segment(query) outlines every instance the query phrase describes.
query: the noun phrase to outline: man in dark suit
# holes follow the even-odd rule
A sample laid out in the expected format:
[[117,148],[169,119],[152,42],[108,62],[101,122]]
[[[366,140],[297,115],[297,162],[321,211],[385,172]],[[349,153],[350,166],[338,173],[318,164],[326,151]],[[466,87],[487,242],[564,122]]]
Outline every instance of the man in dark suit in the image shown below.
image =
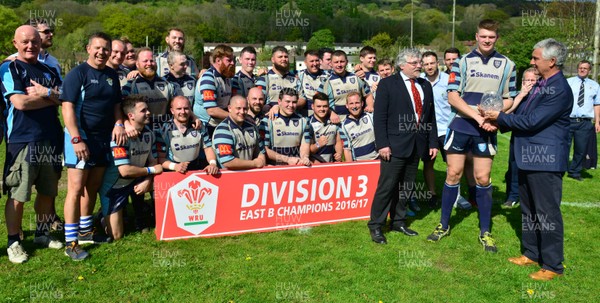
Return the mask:
[[[380,174],[368,224],[372,240],[380,244],[387,244],[381,228],[385,225],[387,214],[391,212],[391,230],[403,233],[409,236],[415,236],[419,234],[406,226],[406,200],[410,196],[409,189],[413,187],[418,165],[419,157],[427,148],[432,159],[437,155],[437,130],[434,112],[432,88],[428,81],[419,77],[421,70],[421,55],[416,49],[405,49],[398,55],[397,60],[400,69],[399,73],[381,80],[378,85],[374,113],[374,124],[376,144],[381,159],[380,168]],[[399,197],[399,189],[402,189],[401,197]]]
[[533,88],[529,98],[520,104],[514,115],[489,111],[485,112],[485,118],[496,122],[501,131],[513,130],[514,148],[516,163],[519,169],[519,192],[521,200],[522,222],[522,256],[509,258],[510,262],[522,266],[538,264],[543,268],[529,275],[534,280],[549,280],[563,274],[563,223],[560,208],[563,175],[567,169],[569,150],[568,142],[570,121],[569,116],[573,106],[573,94],[561,70],[567,56],[566,46],[553,39],[546,39],[535,44],[530,63],[538,70],[542,78]]

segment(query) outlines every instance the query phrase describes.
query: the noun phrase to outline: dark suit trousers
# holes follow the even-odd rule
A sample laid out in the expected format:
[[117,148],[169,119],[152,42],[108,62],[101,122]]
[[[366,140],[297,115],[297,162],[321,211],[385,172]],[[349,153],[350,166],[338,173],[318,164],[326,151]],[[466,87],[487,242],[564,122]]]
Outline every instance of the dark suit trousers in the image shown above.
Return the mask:
[[597,166],[598,155],[597,150],[597,137],[595,132],[595,128],[591,129],[590,139],[588,142],[587,146],[586,155],[584,158],[584,162],[583,167],[586,169],[596,168]]
[[[392,225],[396,227],[405,225],[407,199],[410,198],[410,190],[414,188],[419,158],[416,156],[416,149],[409,158],[403,158],[391,157],[390,161],[381,160],[380,165],[380,174],[374,199],[372,204],[370,218],[368,226],[371,230],[383,227],[386,223],[387,215],[390,210],[391,205],[395,205],[395,209],[391,209],[392,214]],[[407,190],[399,192],[400,186]]]
[[573,156],[572,160],[569,165],[568,174],[575,177],[580,177],[587,146],[594,128],[594,126],[591,121],[586,121],[576,122],[572,119],[571,122],[569,136],[569,147],[571,147],[571,143],[574,142],[573,151]]
[[519,170],[519,192],[521,200],[522,224],[522,253],[529,258],[542,264],[542,268],[558,273],[562,273],[564,257],[563,248],[564,233],[563,228],[563,222],[560,207],[562,192],[562,183],[563,173],[557,172],[549,172],[529,171]]

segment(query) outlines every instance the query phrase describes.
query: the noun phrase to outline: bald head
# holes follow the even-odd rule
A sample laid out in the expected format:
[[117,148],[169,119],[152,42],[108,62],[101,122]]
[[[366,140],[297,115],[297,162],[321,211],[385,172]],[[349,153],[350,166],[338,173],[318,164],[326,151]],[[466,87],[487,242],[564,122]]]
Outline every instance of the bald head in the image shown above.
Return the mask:
[[257,115],[261,113],[265,103],[265,100],[264,95],[261,88],[257,87],[252,87],[249,91],[247,96],[248,106],[253,115]]
[[248,111],[248,107],[246,99],[239,95],[231,97],[228,108],[229,115],[230,119],[234,121],[237,124],[241,126],[245,119]]
[[173,116],[174,121],[178,124],[184,125],[188,123],[190,118],[191,112],[191,108],[190,101],[186,97],[182,96],[177,96],[171,100],[171,112]]
[[17,58],[22,61],[32,64],[37,62],[38,55],[40,51],[41,45],[41,38],[38,32],[33,26],[29,25],[25,25],[18,27],[15,31],[13,42],[14,47],[18,50],[18,54]]

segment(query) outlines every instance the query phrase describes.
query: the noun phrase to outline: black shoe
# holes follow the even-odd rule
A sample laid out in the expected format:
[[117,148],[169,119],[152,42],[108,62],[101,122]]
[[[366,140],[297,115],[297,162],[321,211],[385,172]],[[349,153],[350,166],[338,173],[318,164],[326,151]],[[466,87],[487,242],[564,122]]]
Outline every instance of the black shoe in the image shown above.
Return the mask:
[[429,198],[428,203],[429,207],[432,208],[436,208],[437,206],[437,195],[433,195]]
[[396,227],[392,227],[391,231],[400,232],[408,236],[416,236],[419,234],[415,231],[410,229],[405,226],[400,226]]
[[380,227],[376,229],[370,230],[370,234],[373,241],[378,244],[387,244],[387,241]]
[[578,181],[583,181],[583,178],[580,176],[567,175],[568,177]]

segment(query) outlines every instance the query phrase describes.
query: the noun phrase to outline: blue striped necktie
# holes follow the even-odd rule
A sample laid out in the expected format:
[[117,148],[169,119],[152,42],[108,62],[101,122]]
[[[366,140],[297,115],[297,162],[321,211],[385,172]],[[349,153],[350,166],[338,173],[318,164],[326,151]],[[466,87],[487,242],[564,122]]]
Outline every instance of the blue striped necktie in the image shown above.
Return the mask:
[[582,81],[580,87],[578,99],[577,103],[579,107],[582,107],[584,104],[584,93],[585,95],[584,87],[584,83],[585,79],[582,79]]

